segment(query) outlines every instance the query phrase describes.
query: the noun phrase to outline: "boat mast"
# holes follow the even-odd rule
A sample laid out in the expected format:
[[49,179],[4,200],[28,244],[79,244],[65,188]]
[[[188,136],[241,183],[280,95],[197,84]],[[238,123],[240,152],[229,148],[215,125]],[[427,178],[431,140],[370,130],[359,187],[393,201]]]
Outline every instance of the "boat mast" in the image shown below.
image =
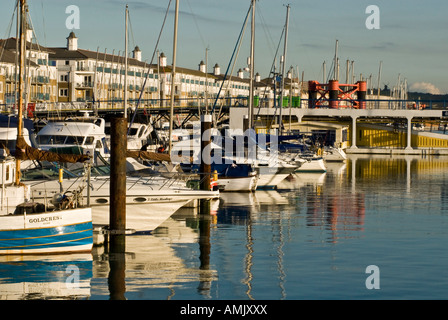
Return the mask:
[[209,49],[207,46],[205,54],[205,78],[206,82],[205,93],[205,110],[206,114],[209,114],[208,97],[208,78],[207,80],[208,72],[208,53]]
[[169,138],[168,152],[169,151],[171,151],[172,145],[172,133],[173,129],[174,107],[174,94],[175,84],[176,62],[177,40],[178,19],[179,7],[179,0],[176,0],[175,13],[174,27],[173,50],[173,64],[172,68],[171,87],[171,96],[170,115]]
[[335,80],[339,80],[338,63],[338,40],[336,40],[335,48],[334,65],[334,72],[333,79]]
[[126,5],[125,16],[125,65],[124,86],[124,100],[123,104],[124,112],[124,118],[127,118],[127,83],[128,63],[128,5]]
[[[287,11],[285,29],[284,50],[282,62],[282,68],[281,95],[279,105],[280,105],[279,118],[279,132],[281,136],[283,132],[282,119],[282,113],[283,101],[285,86],[285,68],[286,62],[287,44],[288,28],[289,16],[290,6],[288,3],[287,7]],[[292,90],[292,81],[291,84],[291,89],[289,90]]]
[[[19,79],[18,94],[19,98],[18,103],[18,107],[17,140],[23,137],[23,125],[22,121],[23,113],[23,79],[25,67],[25,14],[26,0],[19,0],[20,9],[18,12],[18,19],[20,16],[20,26],[19,30],[20,34],[19,39],[20,39],[19,48]],[[16,186],[20,185],[20,160],[16,158],[15,179],[15,184]]]
[[378,107],[376,108],[379,108],[380,102],[379,103],[381,91],[380,87],[381,77],[382,65],[382,61],[380,61],[378,77],[377,93]]
[[252,2],[252,8],[251,35],[250,58],[250,80],[249,95],[248,116],[249,124],[248,124],[250,129],[252,129],[253,125],[253,115],[254,87],[253,89],[254,83],[253,84],[254,78],[254,58],[255,36],[255,8],[256,0],[251,0]]

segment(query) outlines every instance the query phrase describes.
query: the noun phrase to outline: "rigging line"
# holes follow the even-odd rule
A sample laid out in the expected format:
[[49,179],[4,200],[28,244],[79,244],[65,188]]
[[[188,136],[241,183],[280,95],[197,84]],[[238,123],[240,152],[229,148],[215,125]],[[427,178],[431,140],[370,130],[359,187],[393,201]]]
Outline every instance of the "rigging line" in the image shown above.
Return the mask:
[[251,4],[245,18],[242,29],[241,30],[236,44],[230,60],[225,74],[221,85],[216,97],[214,104],[212,108],[211,113],[215,112],[214,111],[218,100],[226,79],[230,66],[235,54],[236,50],[237,50],[238,42],[240,42],[242,34],[243,34],[247,21],[247,20],[252,9],[252,1]]
[[187,0],[187,3],[189,7],[191,14],[195,23],[196,27],[198,31],[199,36],[201,39],[202,43],[205,49],[207,47],[205,43],[204,39],[197,22],[196,15],[194,14],[189,0]]
[[[5,39],[8,39],[10,36],[12,28],[12,26],[15,14],[17,7],[17,5],[16,5],[12,16],[6,32],[5,35]],[[3,54],[6,49],[5,50],[6,44],[6,40],[2,43],[4,43],[0,52],[0,61],[2,60]]]
[[[277,47],[274,57],[273,62],[271,66],[270,73],[273,77],[273,81],[276,81],[275,76],[275,68],[276,58],[278,55],[279,50],[280,48],[284,33],[285,33],[286,25],[282,30],[282,31]],[[273,119],[276,115],[277,110],[275,109]],[[258,117],[261,110],[260,107],[257,114]],[[267,91],[267,86],[265,89],[265,96]],[[273,120],[271,122],[271,126],[273,121]],[[275,100],[275,97],[274,98]]]
[[131,20],[129,12],[128,13],[128,20],[129,30],[131,35],[131,39],[128,39],[128,45],[130,41],[132,39],[133,48],[135,48],[136,45],[135,42],[133,31]]
[[[166,21],[169,11],[169,10],[172,0],[170,0],[168,4],[167,10],[166,10],[164,18],[162,25],[156,44],[148,69],[142,88],[140,92],[139,98],[136,105],[135,110],[132,117],[131,122],[130,122],[127,134],[131,133],[130,132],[131,127],[135,119],[135,117],[137,113],[138,108],[142,99],[142,95],[143,95],[150,72],[152,63],[157,52],[157,50],[160,40]],[[160,76],[158,73],[158,77]]]
[[[38,52],[42,52],[41,47],[38,41],[37,35],[34,30],[34,26],[28,9],[28,7],[26,11],[27,13],[27,22],[28,20],[35,40]],[[49,61],[50,60],[46,59],[45,68],[47,71],[48,73],[49,69]],[[30,39],[30,51],[32,48],[32,39]],[[29,85],[29,89],[31,90],[31,79],[29,79],[30,83]],[[26,93],[27,98],[29,98],[30,91],[29,93]],[[30,67],[30,63],[29,61],[28,71],[29,73]],[[43,90],[48,89],[45,85]],[[44,29],[44,33],[45,35],[45,31]],[[25,102],[28,103],[29,101]],[[50,76],[49,79],[50,81]]]
[[97,84],[98,65],[99,49],[99,45],[97,48],[97,52],[95,64],[94,68],[95,72],[93,78],[93,102],[94,114],[97,115],[98,115],[98,111],[96,107],[95,109],[96,100],[98,99]]
[[260,3],[259,3],[257,12],[261,22],[261,26],[263,27],[263,30],[267,39],[267,43],[272,53],[275,42],[274,44],[273,38],[270,32],[269,31],[269,27],[268,29],[267,24],[265,19],[263,15],[262,16],[261,7],[262,7]]
[[[243,41],[245,32],[247,26],[247,22],[244,26],[243,32],[240,39],[236,53],[235,59],[234,59],[227,84],[226,91],[228,90],[231,85],[231,81],[236,63],[238,58],[240,49]],[[216,120],[215,123],[217,123],[217,118],[218,120],[220,116],[222,112],[222,110],[223,104],[221,104],[220,109],[215,119]]]
[[44,35],[44,44],[47,45],[46,34],[45,18],[44,13],[44,8],[43,1],[41,0],[42,16],[43,29]]

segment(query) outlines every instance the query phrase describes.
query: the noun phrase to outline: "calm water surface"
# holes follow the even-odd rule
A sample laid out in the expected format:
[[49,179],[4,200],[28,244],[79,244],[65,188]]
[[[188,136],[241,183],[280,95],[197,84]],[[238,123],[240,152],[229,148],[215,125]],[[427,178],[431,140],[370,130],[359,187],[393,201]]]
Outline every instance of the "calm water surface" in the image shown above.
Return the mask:
[[[151,236],[127,236],[126,241],[126,254],[109,254],[103,247],[95,248],[94,254],[63,257],[30,257],[0,258],[0,299],[80,299],[101,300],[118,299],[141,300],[193,300],[230,299],[234,300],[345,299],[446,299],[448,295],[448,180],[448,158],[352,156],[345,164],[336,163],[328,165],[328,172],[324,174],[298,174],[283,182],[277,191],[259,191],[248,194],[226,193],[212,205],[213,216],[209,219],[200,219],[191,208],[179,211]],[[372,265],[377,267],[373,273],[365,269]],[[367,289],[366,282],[380,287]]]

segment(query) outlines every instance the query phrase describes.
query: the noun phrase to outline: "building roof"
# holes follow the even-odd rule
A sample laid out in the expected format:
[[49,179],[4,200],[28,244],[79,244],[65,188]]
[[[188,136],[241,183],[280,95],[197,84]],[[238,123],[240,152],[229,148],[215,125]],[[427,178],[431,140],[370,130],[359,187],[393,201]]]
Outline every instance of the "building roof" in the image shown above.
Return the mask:
[[[52,51],[49,56],[51,60],[80,60],[91,59],[101,61],[113,62],[115,63],[120,62],[124,62],[124,57],[113,54],[110,54],[102,52],[96,52],[88,50],[81,49],[75,50],[69,50],[65,47],[53,47],[48,49]],[[134,66],[145,67],[149,67],[149,64],[130,57],[128,57],[128,61],[129,65]]]
[[6,50],[0,49],[0,62],[10,63],[14,64],[16,61],[16,54],[8,50]]
[[[16,49],[16,38],[12,37],[13,38],[4,39],[0,39],[0,48],[3,48],[8,50],[15,51]],[[27,40],[26,45],[26,49],[29,50],[39,51],[51,53],[51,49],[45,47],[38,44],[29,42]]]
[[[0,49],[0,62],[12,64],[15,64],[16,62],[16,54],[10,50],[4,49],[1,46]],[[27,59],[26,58],[25,64],[33,67],[39,66],[36,63]]]
[[[49,56],[51,60],[81,60],[90,59],[94,60],[111,62],[118,63],[116,62],[124,63],[124,57],[122,56],[114,55],[102,52],[96,52],[88,50],[80,49],[72,51],[69,50],[65,47],[61,47],[59,48],[50,48],[52,52]],[[157,64],[150,65],[146,63],[133,58],[128,57],[128,62],[130,66],[136,66],[149,68],[150,67],[155,70],[157,69]],[[189,74],[195,76],[200,76],[205,77],[205,73],[201,71],[192,69],[184,68],[176,66],[176,72],[180,73]],[[172,73],[172,66],[166,66],[164,67],[159,67],[166,73]],[[206,76],[212,79],[217,77],[210,73]]]

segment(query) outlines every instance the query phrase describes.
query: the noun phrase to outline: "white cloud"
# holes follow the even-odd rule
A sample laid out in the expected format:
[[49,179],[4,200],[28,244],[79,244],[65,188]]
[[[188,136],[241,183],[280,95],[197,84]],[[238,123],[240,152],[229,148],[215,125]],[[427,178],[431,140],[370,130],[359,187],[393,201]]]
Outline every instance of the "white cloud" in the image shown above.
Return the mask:
[[426,93],[437,94],[441,94],[441,91],[434,85],[430,83],[426,82],[415,82],[417,83],[413,83],[409,88],[409,91],[414,92]]

